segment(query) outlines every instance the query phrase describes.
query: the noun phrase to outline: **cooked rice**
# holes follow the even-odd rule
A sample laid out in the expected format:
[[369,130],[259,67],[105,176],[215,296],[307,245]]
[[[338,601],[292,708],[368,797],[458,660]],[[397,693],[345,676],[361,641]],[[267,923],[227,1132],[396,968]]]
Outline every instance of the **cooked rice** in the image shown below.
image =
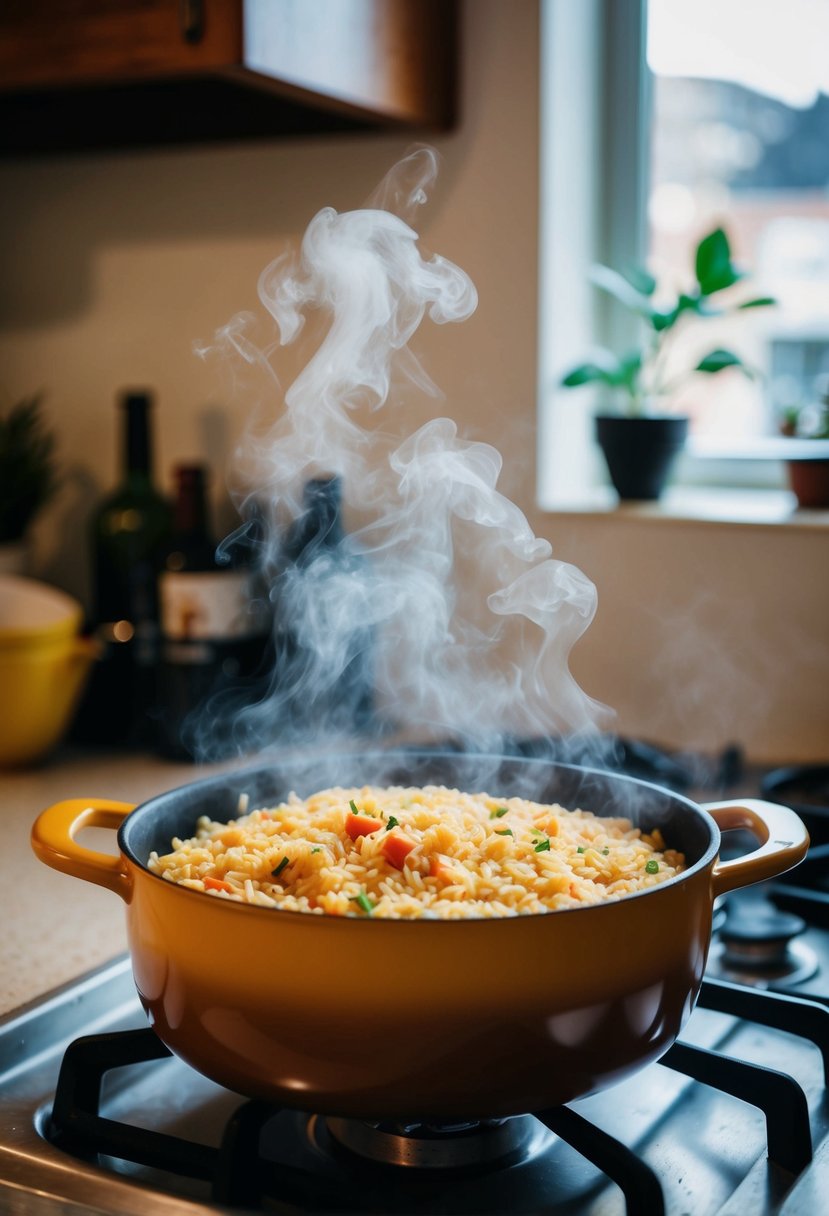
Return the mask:
[[[398,918],[482,918],[541,913],[615,900],[666,881],[683,870],[684,856],[666,847],[658,830],[644,835],[625,818],[602,818],[591,813],[514,798],[465,793],[443,787],[389,788],[328,788],[304,800],[293,794],[277,807],[254,810],[224,824],[200,817],[193,839],[173,839],[171,854],[149,856],[148,869],[168,880],[221,899],[292,911],[343,916]],[[351,803],[363,819],[377,820],[377,828],[352,838],[358,829]]]

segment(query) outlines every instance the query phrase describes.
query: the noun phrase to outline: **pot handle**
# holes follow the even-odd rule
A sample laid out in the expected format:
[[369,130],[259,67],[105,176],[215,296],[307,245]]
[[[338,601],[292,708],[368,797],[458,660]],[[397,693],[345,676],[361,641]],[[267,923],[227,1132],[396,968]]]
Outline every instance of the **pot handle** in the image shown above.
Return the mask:
[[748,829],[760,842],[760,847],[744,856],[723,862],[718,860],[712,872],[712,883],[714,896],[782,874],[800,862],[806,854],[809,844],[809,836],[803,823],[797,815],[787,807],[756,799],[744,799],[737,803],[727,802],[703,804],[702,809],[711,815],[721,831],[732,829]]
[[113,856],[89,849],[75,842],[75,834],[83,828],[96,826],[117,829],[135,805],[107,799],[89,799],[77,798],[60,802],[43,811],[33,825],[31,836],[32,848],[40,860],[55,869],[108,888],[129,903],[132,883],[123,855]]

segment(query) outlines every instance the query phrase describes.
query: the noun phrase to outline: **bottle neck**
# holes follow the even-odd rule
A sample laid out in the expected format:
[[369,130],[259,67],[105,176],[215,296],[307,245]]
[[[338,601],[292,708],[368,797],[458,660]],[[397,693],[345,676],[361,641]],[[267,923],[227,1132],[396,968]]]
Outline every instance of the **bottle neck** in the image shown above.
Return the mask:
[[130,483],[148,485],[152,480],[152,453],[149,416],[150,400],[146,395],[135,395],[126,397],[124,404],[126,414],[124,432],[123,466],[126,478]]
[[203,469],[196,467],[187,467],[178,470],[178,486],[174,509],[173,524],[174,532],[180,536],[197,537],[209,541],[205,480]]
[[338,477],[314,479],[306,484],[304,492],[304,510],[297,522],[297,529],[302,548],[311,545],[315,547],[333,548],[339,545],[344,538],[341,510],[341,483]]

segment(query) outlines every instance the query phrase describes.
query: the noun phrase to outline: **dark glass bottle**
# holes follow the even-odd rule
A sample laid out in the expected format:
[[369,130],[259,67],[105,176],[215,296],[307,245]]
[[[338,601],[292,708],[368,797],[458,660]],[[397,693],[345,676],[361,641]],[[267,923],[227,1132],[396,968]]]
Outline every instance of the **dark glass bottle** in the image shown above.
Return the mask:
[[342,488],[339,476],[314,478],[304,486],[302,511],[290,527],[284,541],[277,599],[275,688],[283,735],[312,739],[333,735],[359,735],[370,731],[373,721],[373,631],[365,622],[367,562],[344,530],[342,516]]
[[178,758],[214,758],[224,753],[225,733],[220,711],[208,704],[214,695],[249,680],[261,663],[267,624],[251,588],[252,570],[236,562],[219,562],[208,521],[205,468],[197,465],[180,465],[176,471],[177,485],[172,536],[162,562],[159,578],[161,617],[161,660],[159,670],[159,748],[164,754]]
[[160,554],[170,532],[171,506],[153,485],[151,412],[153,395],[145,390],[128,390],[120,396],[122,439],[122,478],[115,490],[103,500],[93,515],[91,535],[93,588],[91,624],[104,647],[100,663],[96,666],[79,719],[80,736],[94,742],[128,744],[147,741],[158,654],[157,570]]

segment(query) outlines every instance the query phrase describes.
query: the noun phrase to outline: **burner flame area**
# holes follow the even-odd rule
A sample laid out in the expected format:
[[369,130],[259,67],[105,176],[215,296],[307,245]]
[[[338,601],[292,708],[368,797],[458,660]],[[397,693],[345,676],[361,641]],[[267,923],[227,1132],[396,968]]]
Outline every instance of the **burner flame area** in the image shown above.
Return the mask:
[[318,1147],[325,1148],[322,1124],[336,1144],[365,1159],[388,1165],[422,1169],[458,1169],[497,1163],[504,1166],[525,1159],[546,1147],[550,1135],[529,1115],[516,1118],[449,1123],[417,1122],[371,1122],[349,1119],[328,1118],[321,1120],[312,1117],[308,1128]]

